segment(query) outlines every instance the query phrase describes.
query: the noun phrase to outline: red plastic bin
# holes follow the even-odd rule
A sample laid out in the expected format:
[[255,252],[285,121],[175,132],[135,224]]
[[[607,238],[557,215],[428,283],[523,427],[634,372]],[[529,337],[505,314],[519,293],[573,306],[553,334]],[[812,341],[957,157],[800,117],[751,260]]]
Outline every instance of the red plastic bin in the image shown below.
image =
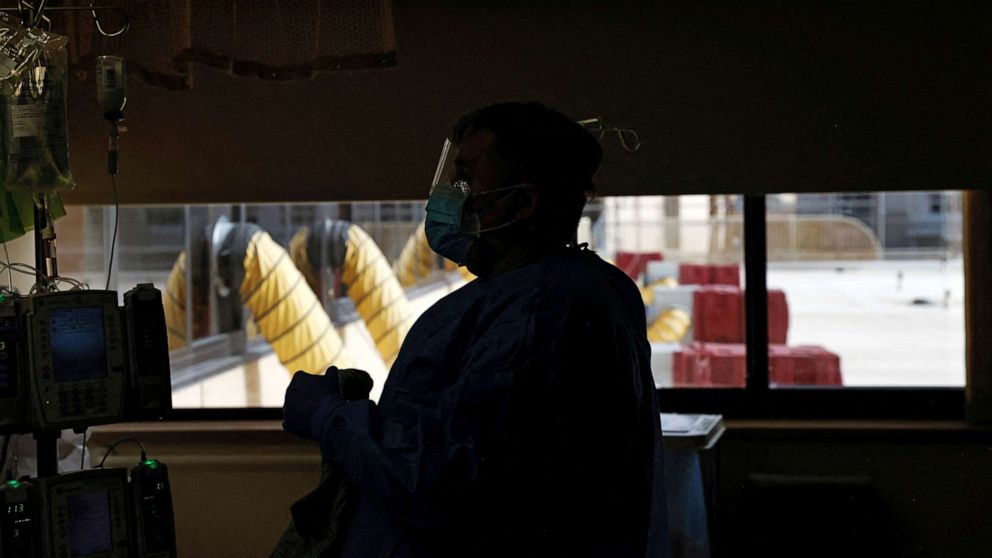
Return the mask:
[[[746,380],[746,348],[744,344],[730,344],[694,342],[675,352],[673,356],[673,382],[676,387],[744,387]],[[818,346],[804,346],[790,347],[772,344],[769,348],[770,382],[776,385],[798,385],[843,386],[839,355]]]
[[[724,343],[745,343],[745,316],[743,291],[737,287],[716,285],[698,287],[693,294],[693,322],[694,340],[703,342]],[[768,290],[768,303],[769,343],[785,345],[788,341],[789,309],[785,293],[780,290]]]
[[740,279],[740,267],[736,264],[721,264],[719,265],[711,265],[709,271],[709,284],[718,285],[725,285],[739,287],[741,286]]
[[780,345],[771,345],[769,351],[770,381],[776,384],[783,385],[834,386],[843,385],[839,355],[818,346],[804,346],[788,347]]
[[740,276],[739,265],[735,264],[690,264],[684,263],[679,265],[679,283],[685,285],[693,284],[698,285],[722,285],[740,287]]
[[744,309],[742,292],[739,287],[713,285],[700,287],[693,292],[693,337],[695,341],[720,343],[742,343],[744,339]]
[[708,355],[691,346],[685,346],[673,354],[673,384],[677,387],[710,387],[711,385]]
[[680,285],[688,285],[692,284],[699,285],[708,285],[709,277],[708,271],[705,265],[680,263],[679,268],[679,272],[678,281]]
[[742,344],[692,343],[675,352],[673,356],[673,381],[675,386],[686,387],[741,387],[745,386],[746,362],[746,347]]
[[649,262],[654,261],[662,261],[664,256],[659,252],[632,252],[618,251],[615,258],[616,266],[627,274],[632,279],[636,281],[641,274],[645,272]]
[[768,308],[768,331],[769,343],[784,345],[788,343],[789,313],[789,308],[785,293],[780,290],[767,290]]

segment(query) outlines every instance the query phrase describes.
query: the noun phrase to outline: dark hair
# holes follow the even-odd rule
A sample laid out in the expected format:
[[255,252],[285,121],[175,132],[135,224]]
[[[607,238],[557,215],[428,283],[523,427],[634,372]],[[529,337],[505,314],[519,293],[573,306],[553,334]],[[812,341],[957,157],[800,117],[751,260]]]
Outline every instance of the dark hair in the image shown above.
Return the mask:
[[501,180],[505,186],[523,182],[533,184],[541,193],[541,204],[537,211],[541,222],[556,241],[569,242],[573,237],[586,202],[595,194],[593,179],[602,158],[602,151],[597,140],[576,121],[539,103],[504,102],[490,105],[464,115],[455,125],[451,139],[457,144],[473,132],[487,130],[494,134],[493,150],[498,159],[496,163],[502,174]]

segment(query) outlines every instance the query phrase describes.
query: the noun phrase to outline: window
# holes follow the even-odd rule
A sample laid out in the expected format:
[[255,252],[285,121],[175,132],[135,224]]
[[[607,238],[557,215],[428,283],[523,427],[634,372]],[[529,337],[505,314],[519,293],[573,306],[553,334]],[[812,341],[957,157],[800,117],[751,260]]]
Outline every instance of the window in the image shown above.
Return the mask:
[[[859,397],[863,388],[960,388],[964,381],[963,285],[960,192],[908,192],[843,194],[779,194],[756,198],[730,195],[603,197],[587,205],[578,238],[630,275],[641,288],[652,351],[652,369],[665,409],[725,412],[764,387],[798,402],[811,386]],[[437,300],[474,278],[430,251],[422,234],[423,201],[347,203],[202,205],[122,208],[111,287],[123,292],[138,282],[153,282],[166,295],[176,408],[279,408],[291,371],[329,361],[366,368],[376,381],[377,395],[404,334],[417,316]],[[101,287],[106,280],[113,208],[69,207],[69,215],[58,223],[61,273]],[[376,281],[355,281],[357,268],[375,267]],[[767,324],[767,340],[755,335],[754,323]],[[274,310],[274,304],[296,304],[293,311]],[[936,195],[942,211],[931,213]],[[758,240],[764,251],[746,248]],[[259,286],[271,280],[272,293]]]
[[769,304],[770,380],[773,385],[900,386],[964,386],[964,285],[960,192],[893,192],[860,194],[855,208],[846,194],[781,194],[767,197],[767,277]]
[[640,284],[645,305],[649,339],[652,350],[652,371],[658,388],[699,388],[744,387],[746,371],[744,320],[742,198],[737,196],[645,196],[604,198],[586,210],[592,246]]
[[[178,408],[280,407],[292,371],[330,364],[362,366],[373,375],[379,391],[402,338],[414,319],[435,301],[472,278],[428,249],[422,230],[423,201],[390,203],[256,204],[121,208],[117,252],[110,286],[121,292],[140,282],[153,282],[163,293],[173,371],[174,405]],[[102,207],[74,207],[58,224],[62,274],[102,288],[106,278],[114,209]],[[363,272],[363,282],[352,277]]]

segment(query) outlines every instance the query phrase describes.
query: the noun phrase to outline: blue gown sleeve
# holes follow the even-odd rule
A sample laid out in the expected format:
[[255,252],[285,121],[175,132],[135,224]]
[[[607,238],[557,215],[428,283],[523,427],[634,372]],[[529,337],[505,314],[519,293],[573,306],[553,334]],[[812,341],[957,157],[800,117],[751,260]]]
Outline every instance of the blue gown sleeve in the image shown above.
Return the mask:
[[475,453],[469,444],[459,442],[440,433],[441,424],[422,424],[416,437],[425,442],[411,449],[385,448],[375,434],[378,421],[376,404],[370,401],[354,401],[341,406],[325,422],[319,442],[334,466],[339,468],[356,486],[363,496],[376,499],[383,508],[390,511],[396,518],[417,528],[436,529],[452,522],[452,510],[460,509],[457,500],[466,493],[467,487],[475,477]]

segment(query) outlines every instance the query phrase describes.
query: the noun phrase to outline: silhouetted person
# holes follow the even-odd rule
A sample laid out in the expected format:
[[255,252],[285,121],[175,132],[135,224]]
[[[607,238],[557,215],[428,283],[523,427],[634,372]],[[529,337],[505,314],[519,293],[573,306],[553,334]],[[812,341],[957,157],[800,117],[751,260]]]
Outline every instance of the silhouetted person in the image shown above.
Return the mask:
[[369,401],[346,401],[338,391],[337,374],[316,376],[297,372],[287,392],[284,410],[286,430],[318,440],[325,458],[352,484],[356,493],[355,510],[339,555],[346,557],[518,557],[529,556],[664,557],[669,555],[659,421],[643,307],[637,288],[625,274],[574,242],[576,228],[602,156],[598,142],[572,119],[538,104],[506,103],[489,106],[465,116],[454,127],[451,149],[443,156],[427,208],[426,231],[432,248],[480,277],[439,301],[419,318],[407,337],[385,385],[378,406]]

